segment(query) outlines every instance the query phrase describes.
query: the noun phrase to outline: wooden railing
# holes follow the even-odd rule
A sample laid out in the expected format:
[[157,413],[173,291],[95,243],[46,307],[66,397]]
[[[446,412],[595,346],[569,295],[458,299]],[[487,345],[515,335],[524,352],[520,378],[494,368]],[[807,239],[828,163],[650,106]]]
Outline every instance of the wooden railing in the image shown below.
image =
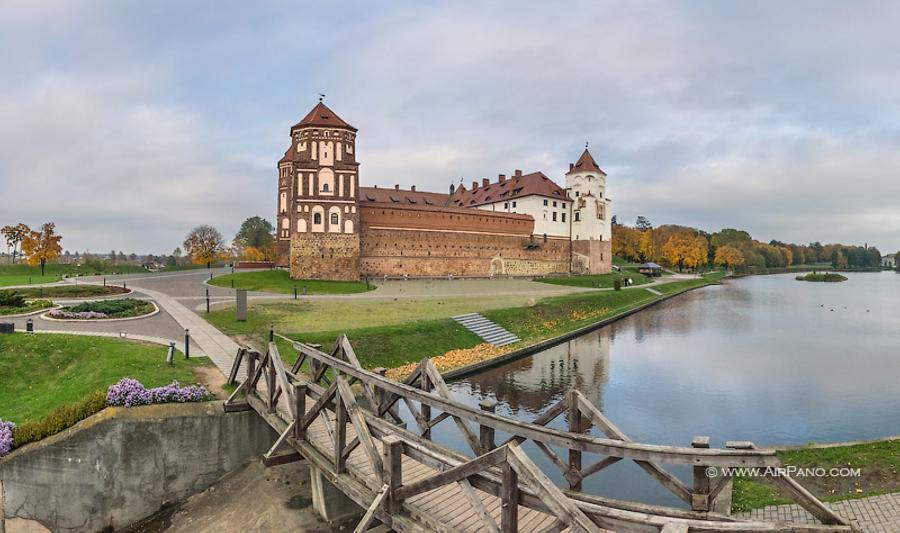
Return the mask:
[[[707,437],[695,437],[691,447],[661,446],[634,442],[578,391],[571,391],[532,422],[510,419],[494,413],[495,402],[483,402],[478,410],[455,401],[435,365],[425,358],[402,383],[384,377],[384,369],[364,370],[346,336],[339,338],[329,353],[278,335],[298,352],[290,369],[286,368],[275,342],[270,342],[266,354],[245,347],[240,350],[229,379],[234,384],[243,365],[247,375],[226,403],[227,411],[254,408],[269,419],[283,421],[282,433],[264,459],[271,465],[304,457],[316,462],[339,480],[348,474],[348,457],[360,446],[376,479],[375,484],[384,490],[362,493],[360,488],[344,487],[370,507],[367,518],[377,517],[400,531],[412,509],[406,501],[419,494],[455,484],[489,531],[517,531],[520,508],[531,509],[557,517],[553,528],[592,532],[600,527],[620,531],[714,531],[851,531],[847,523],[792,479],[784,475],[768,475],[767,480],[822,522],[821,527],[740,521],[727,515],[732,481],[722,470],[753,466],[770,472],[782,466],[772,450],[758,450],[752,443],[734,442],[723,448],[711,448]],[[655,480],[689,506],[690,510],[612,500],[582,493],[583,480],[622,460],[632,460]],[[433,427],[451,420],[467,444],[467,451],[452,450],[430,441]],[[520,446],[528,440],[559,469],[568,486],[560,489],[539,469]],[[405,484],[403,479],[402,457],[408,457],[439,472],[435,476]],[[310,442],[307,432],[316,421],[322,421],[330,443],[326,451]],[[475,490],[501,498],[501,523],[495,522]],[[687,485],[661,465],[686,464],[693,466],[693,483]],[[406,428],[398,405],[405,405],[416,427]],[[565,414],[568,430],[553,429],[546,425]],[[495,443],[497,431],[511,436],[503,443]],[[599,437],[585,433],[593,426],[605,436]],[[279,455],[287,443],[294,450]],[[356,435],[348,441],[348,426]],[[592,455],[600,456],[594,462],[586,461]]]

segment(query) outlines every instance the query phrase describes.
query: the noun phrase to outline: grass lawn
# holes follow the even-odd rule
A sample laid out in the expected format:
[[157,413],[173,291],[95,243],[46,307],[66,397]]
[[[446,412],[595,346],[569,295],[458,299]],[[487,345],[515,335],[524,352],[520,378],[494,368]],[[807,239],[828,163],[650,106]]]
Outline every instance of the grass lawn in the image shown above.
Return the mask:
[[33,266],[20,263],[16,264],[0,264],[0,287],[6,286],[36,284],[57,282],[64,275],[72,276],[81,275],[143,273],[148,271],[138,265],[123,264],[119,265],[112,265],[102,268],[86,265],[78,266],[71,264],[47,263],[45,270],[45,275],[41,277],[41,270],[39,266]]
[[[446,309],[437,310],[437,302],[432,299],[423,299],[417,302],[368,301],[370,315],[360,315],[359,302],[301,302],[297,304],[259,304],[251,308],[249,321],[235,327],[232,310],[213,313],[207,319],[228,333],[250,335],[262,340],[270,323],[274,323],[278,332],[303,342],[321,344],[326,351],[340,334],[347,334],[364,366],[393,368],[460,348],[472,348],[483,341],[448,318],[424,319],[434,313],[445,313]],[[568,332],[660,298],[646,290],[635,288],[619,291],[592,291],[542,299],[530,306],[520,300],[518,304],[480,311],[486,316],[518,335],[523,341],[511,347],[516,348]],[[669,293],[716,282],[721,274],[664,285]],[[296,315],[303,305],[333,305],[328,312],[334,315],[333,321],[323,321],[313,306]],[[387,324],[378,321],[397,317],[399,306],[408,307],[399,315],[405,318],[404,322]],[[280,344],[283,356],[292,362],[296,356],[285,343]],[[281,329],[278,324],[289,324],[299,329]],[[346,324],[345,328],[327,327],[332,323]]]
[[37,287],[14,289],[10,289],[28,298],[37,298],[41,297],[64,298],[99,297],[120,294],[126,293],[126,290],[119,286],[104,286],[80,284],[82,285],[67,285],[44,287]]
[[213,311],[204,318],[227,334],[257,334],[268,329],[273,323],[276,330],[283,334],[300,332],[343,331],[364,327],[395,325],[418,321],[444,319],[461,314],[499,308],[525,306],[530,298],[529,294],[518,295],[470,297],[377,299],[341,300],[305,300],[251,304],[247,322],[236,322],[234,306]]
[[307,294],[345,294],[362,292],[375,289],[374,285],[367,287],[365,283],[356,281],[295,280],[290,278],[289,273],[284,270],[266,270],[263,271],[242,272],[215,277],[209,283],[216,286],[231,288],[233,279],[234,288],[246,289],[254,291],[293,294],[295,286],[302,295],[303,287],[307,287]]
[[[860,477],[821,476],[797,478],[800,483],[823,501],[835,501],[859,498],[900,491],[900,439],[863,444],[828,448],[807,448],[778,452],[778,456],[784,465],[791,465],[803,468],[823,468],[827,471],[833,468],[860,468]],[[749,478],[736,478],[735,482],[732,510],[745,511],[770,505],[792,503],[789,499],[782,496],[769,485]]]
[[586,287],[609,288],[613,287],[616,279],[623,280],[627,278],[631,278],[634,285],[642,285],[650,282],[649,278],[637,272],[636,269],[624,267],[622,273],[614,273],[599,275],[591,275],[545,278],[535,280],[545,283],[568,286]]
[[187,360],[176,357],[172,367],[165,363],[166,347],[110,338],[55,334],[31,334],[17,333],[10,335],[0,335],[0,419],[21,423],[42,418],[59,405],[76,402],[95,391],[103,390],[123,377],[133,377],[149,387],[165,385],[176,379],[185,384],[196,383],[194,367],[211,364],[207,358],[194,358]]
[[0,316],[16,315],[34,312],[39,310],[48,309],[53,306],[53,302],[46,300],[34,300],[32,301],[28,301],[23,307],[17,307],[0,305]]

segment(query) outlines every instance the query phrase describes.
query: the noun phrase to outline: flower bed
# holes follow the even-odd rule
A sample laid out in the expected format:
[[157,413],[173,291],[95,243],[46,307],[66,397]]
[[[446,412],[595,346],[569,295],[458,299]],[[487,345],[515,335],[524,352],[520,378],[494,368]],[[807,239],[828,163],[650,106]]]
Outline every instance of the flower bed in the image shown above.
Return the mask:
[[73,320],[95,320],[129,318],[141,316],[153,313],[156,309],[155,305],[151,302],[129,298],[123,299],[87,302],[50,311],[46,316],[52,319]]
[[129,378],[123,378],[117,383],[109,387],[106,400],[108,405],[129,407],[139,405],[145,405],[167,403],[182,403],[203,401],[209,399],[211,395],[205,387],[199,385],[181,386],[176,380],[166,386],[147,389],[139,381]]
[[46,300],[35,300],[33,301],[29,301],[20,306],[14,306],[0,305],[0,316],[21,315],[33,313],[53,307],[53,302]]
[[13,428],[15,428],[15,423],[0,420],[0,458],[10,452],[13,446]]

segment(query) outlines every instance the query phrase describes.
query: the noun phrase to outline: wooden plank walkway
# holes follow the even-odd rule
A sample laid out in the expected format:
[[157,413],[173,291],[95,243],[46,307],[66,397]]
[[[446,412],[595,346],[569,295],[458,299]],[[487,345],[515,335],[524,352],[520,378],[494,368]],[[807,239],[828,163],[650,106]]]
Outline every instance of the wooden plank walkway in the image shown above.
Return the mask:
[[[451,529],[465,532],[483,531],[482,523],[478,513],[466,498],[458,484],[442,485],[434,490],[413,496],[405,501],[424,515],[429,515]],[[350,454],[347,461],[349,472],[358,477],[361,482],[371,487],[380,486],[381,481],[376,475],[362,447],[358,446]],[[549,528],[555,521],[555,517],[520,505],[519,516],[519,531],[542,531]],[[325,456],[333,453],[334,443],[322,418],[317,418],[307,431],[308,442],[314,446]],[[403,485],[438,475],[439,471],[404,455],[402,459]],[[501,516],[501,499],[475,488],[475,493],[495,520],[499,523]],[[352,424],[347,426],[347,440],[351,441],[357,436]],[[383,446],[380,440],[374,439],[379,453],[383,453]],[[330,424],[334,424],[335,417],[333,412],[327,411]]]

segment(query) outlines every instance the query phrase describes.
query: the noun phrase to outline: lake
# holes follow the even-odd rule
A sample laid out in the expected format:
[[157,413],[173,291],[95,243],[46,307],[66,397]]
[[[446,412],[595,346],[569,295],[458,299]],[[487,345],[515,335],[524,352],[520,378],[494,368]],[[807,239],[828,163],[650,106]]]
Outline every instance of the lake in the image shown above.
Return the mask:
[[[728,440],[750,440],[760,445],[857,440],[900,434],[900,273],[847,273],[849,280],[841,283],[815,283],[795,281],[793,274],[747,277],[692,291],[561,345],[450,384],[457,399],[473,406],[486,397],[498,400],[498,413],[531,421],[573,387],[581,391],[633,440],[647,443],[689,446],[694,435],[710,435],[713,446],[722,446]],[[669,504],[681,503],[630,462],[621,462],[586,480],[584,490],[613,497]],[[465,447],[450,424],[434,434],[435,440]],[[541,467],[561,483],[554,464],[540,460]],[[690,480],[689,468],[669,466],[680,478]],[[536,459],[542,454],[532,447],[528,454]],[[563,428],[562,416],[553,426]]]

